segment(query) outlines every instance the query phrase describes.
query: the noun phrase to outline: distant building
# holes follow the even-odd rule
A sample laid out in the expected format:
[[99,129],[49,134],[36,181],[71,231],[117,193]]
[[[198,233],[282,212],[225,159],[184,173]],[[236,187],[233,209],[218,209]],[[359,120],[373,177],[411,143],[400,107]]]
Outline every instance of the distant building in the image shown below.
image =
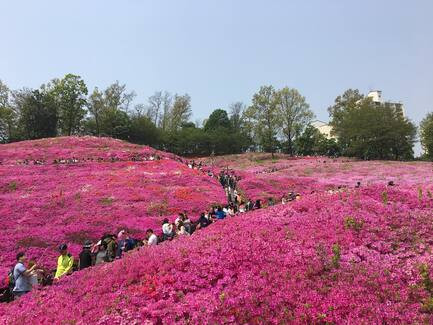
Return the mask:
[[315,120],[310,124],[314,127],[322,134],[327,138],[330,139],[335,137],[331,136],[332,127],[328,124],[324,122],[319,120]]
[[[371,98],[372,102],[378,106],[383,106],[388,105],[395,108],[395,109],[400,110],[404,117],[405,114],[404,107],[402,103],[398,102],[385,101],[382,97],[382,91],[378,90],[369,91],[367,95],[368,98]],[[310,124],[315,128],[328,139],[337,138],[331,135],[332,130],[332,126],[325,122],[319,120],[315,120]]]
[[397,102],[385,101],[382,97],[382,91],[378,90],[369,91],[367,97],[372,99],[373,103],[375,103],[377,106],[388,105],[395,108],[395,109],[400,110],[404,117],[405,114],[404,107],[402,103],[401,102]]

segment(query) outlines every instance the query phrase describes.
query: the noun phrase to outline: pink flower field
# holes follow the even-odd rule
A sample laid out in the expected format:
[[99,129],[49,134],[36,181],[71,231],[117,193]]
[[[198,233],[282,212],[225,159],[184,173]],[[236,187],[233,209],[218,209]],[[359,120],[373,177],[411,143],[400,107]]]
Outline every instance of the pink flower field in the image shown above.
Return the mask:
[[[25,154],[16,155],[22,159],[46,159],[45,165],[34,165],[32,161],[28,165],[16,164],[11,152],[17,151],[18,144],[0,146],[0,159],[7,161],[0,166],[0,209],[1,223],[0,234],[3,239],[0,243],[0,274],[5,274],[13,264],[17,250],[26,250],[30,256],[41,257],[41,263],[50,267],[55,267],[56,247],[63,242],[70,244],[71,251],[77,254],[86,239],[98,239],[105,233],[115,233],[122,229],[128,229],[131,234],[142,239],[147,228],[153,228],[159,233],[163,216],[168,216],[172,219],[179,212],[186,211],[195,215],[215,203],[225,203],[225,195],[217,181],[172,159],[166,158],[150,161],[134,161],[96,162],[101,155],[108,154],[112,157],[126,157],[146,153],[157,154],[162,157],[172,156],[146,147],[137,147],[121,142],[115,140],[91,138],[60,138],[37,142],[37,146],[27,142],[23,143]],[[69,164],[53,164],[52,160],[61,157],[67,159],[73,157],[93,158],[95,161],[81,161]],[[131,148],[139,150],[135,153]]]
[[[432,165],[428,163],[378,162],[361,162],[344,159],[307,158],[295,159],[282,156],[272,160],[263,155],[248,155],[205,159],[214,171],[230,167],[242,178],[238,183],[239,190],[251,198],[277,197],[292,191],[303,193],[299,200],[226,218],[192,235],[128,253],[122,259],[74,273],[52,286],[37,289],[10,304],[0,304],[0,324],[302,324],[433,324],[433,210]],[[107,138],[100,147],[96,138],[72,139],[64,138],[63,146],[74,141],[80,145],[59,149],[55,143],[36,151],[30,142],[23,147],[30,152],[15,157],[8,145],[0,147],[0,156],[4,161],[0,168],[0,214],[2,223],[1,264],[5,273],[12,264],[16,250],[23,249],[37,257],[44,252],[43,263],[54,263],[56,244],[62,241],[72,244],[74,256],[84,238],[125,227],[140,236],[147,227],[159,227],[161,215],[171,216],[180,210],[197,213],[213,204],[225,202],[224,192],[216,180],[181,164],[178,157],[143,147],[124,149],[117,140],[111,149]],[[113,162],[92,160],[66,164],[24,165],[15,158],[25,159],[35,153],[45,159],[56,159],[55,150],[65,150],[79,158],[88,159],[87,144],[96,158],[107,150],[120,159]],[[132,160],[140,150],[159,155],[161,160]],[[13,151],[19,151],[19,144],[14,144]],[[359,180],[362,186],[354,188]],[[391,180],[396,186],[387,186]]]
[[222,221],[190,237],[152,248],[145,248],[116,262],[76,273],[48,289],[32,293],[9,305],[0,306],[1,322],[8,324],[174,324],[288,324],[389,324],[432,323],[432,264],[433,224],[431,220],[432,200],[426,197],[419,198],[417,193],[403,193],[396,188],[372,187],[335,194],[316,193],[286,206],[264,209]]
[[273,160],[270,154],[241,154],[221,157],[202,159],[206,164],[213,165],[216,171],[228,168],[236,171],[237,175],[241,176],[239,186],[243,193],[245,198],[258,199],[266,199],[270,197],[280,200],[282,196],[291,191],[297,192],[305,195],[315,191],[331,190],[340,187],[355,187],[357,182],[361,182],[361,186],[380,185],[387,185],[389,181],[393,181],[397,186],[403,186],[417,189],[418,187],[428,190],[433,189],[433,164],[426,162],[402,162],[380,161],[356,161],[345,158],[333,159],[321,157],[315,158],[293,158],[278,153]]

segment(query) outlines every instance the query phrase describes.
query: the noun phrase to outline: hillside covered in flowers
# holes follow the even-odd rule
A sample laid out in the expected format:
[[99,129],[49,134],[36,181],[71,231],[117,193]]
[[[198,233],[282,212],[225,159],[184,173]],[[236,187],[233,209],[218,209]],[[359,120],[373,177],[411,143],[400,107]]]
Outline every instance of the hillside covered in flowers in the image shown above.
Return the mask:
[[[361,162],[341,159],[269,157],[249,154],[235,157],[209,158],[204,160],[215,173],[228,167],[240,177],[237,189],[250,198],[278,197],[292,191],[302,194],[299,199],[279,205],[266,207],[219,220],[210,226],[191,235],[129,253],[122,259],[74,273],[51,286],[34,290],[11,304],[0,304],[0,324],[306,324],[429,324],[433,322],[433,257],[431,253],[433,242],[432,210],[433,206],[432,165],[427,163]],[[33,244],[47,241],[52,245],[59,240],[82,242],[81,234],[100,233],[107,227],[126,227],[137,232],[160,221],[158,215],[169,215],[183,209],[195,213],[216,202],[225,200],[223,191],[216,180],[182,164],[178,158],[143,147],[151,152],[151,156],[160,155],[160,160],[129,159],[131,153],[137,158],[137,152],[126,150],[124,158],[63,164],[28,165],[16,162],[12,155],[6,154],[1,167],[1,200],[7,204],[7,210],[1,206],[0,213],[8,230],[0,229],[2,236],[12,241],[13,245],[2,248],[4,252],[13,253],[25,242],[30,253],[40,254],[45,248]],[[82,150],[77,159],[87,159],[86,151]],[[165,203],[152,205],[152,199],[159,199]],[[13,211],[10,217],[4,218],[6,211]],[[44,159],[56,159],[47,153]],[[27,194],[35,199],[27,201]],[[34,235],[26,239],[26,232]]]
[[32,293],[9,305],[0,307],[1,321],[8,324],[42,323],[47,324],[67,323],[72,324],[263,324],[311,323],[326,324],[384,324],[431,323],[433,307],[432,277],[431,268],[433,261],[431,253],[433,226],[431,219],[432,202],[430,198],[392,188],[373,186],[369,188],[335,194],[314,194],[288,205],[260,210],[219,222],[207,229],[165,245],[143,249],[116,262],[76,273],[46,290]]
[[433,164],[429,162],[364,161],[343,158],[334,159],[323,157],[306,157],[300,158],[292,157],[282,154],[276,154],[273,158],[271,154],[257,153],[245,154],[205,158],[201,160],[206,164],[212,166],[215,171],[228,169],[234,170],[241,179],[238,184],[245,199],[249,198],[253,200],[259,199],[265,200],[271,197],[277,201],[284,195],[292,191],[305,195],[315,191],[330,191],[345,187],[355,187],[359,181],[360,186],[385,185],[392,181],[396,185],[400,184],[416,190],[420,186],[427,189],[433,184]]
[[29,256],[41,257],[40,263],[54,268],[58,245],[64,242],[70,244],[71,252],[77,254],[85,239],[95,240],[105,233],[116,233],[123,228],[138,238],[143,238],[147,227],[159,230],[163,216],[172,219],[180,212],[185,211],[196,214],[216,203],[222,204],[226,201],[224,192],[217,181],[195,170],[191,170],[175,156],[146,147],[134,145],[108,138],[78,137],[67,137],[0,145],[0,212],[1,220],[0,235],[3,239],[0,243],[0,274],[5,274],[14,263],[16,251],[26,250]]

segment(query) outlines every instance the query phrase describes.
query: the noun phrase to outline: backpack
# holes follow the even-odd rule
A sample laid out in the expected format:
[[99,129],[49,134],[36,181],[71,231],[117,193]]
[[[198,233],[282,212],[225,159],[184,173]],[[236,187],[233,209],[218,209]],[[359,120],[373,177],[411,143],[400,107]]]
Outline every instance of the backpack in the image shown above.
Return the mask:
[[17,279],[15,279],[14,274],[14,272],[16,265],[14,265],[9,272],[6,280],[8,287],[8,292],[11,297],[13,297],[13,291],[15,287],[16,283],[16,281],[22,274],[22,273],[19,274],[17,278]]
[[[8,289],[9,287],[10,292],[12,292],[15,286],[16,282],[16,280],[14,276],[14,271],[15,267],[14,265],[10,271],[9,271],[7,280],[8,284]],[[21,275],[22,274],[18,275],[21,276]]]

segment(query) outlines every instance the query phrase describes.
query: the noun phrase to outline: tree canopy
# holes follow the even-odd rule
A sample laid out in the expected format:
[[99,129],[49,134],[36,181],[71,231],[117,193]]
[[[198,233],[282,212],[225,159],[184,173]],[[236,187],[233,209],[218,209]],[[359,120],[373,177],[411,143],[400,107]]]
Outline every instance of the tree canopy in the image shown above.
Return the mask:
[[393,105],[384,103],[379,105],[371,100],[371,99],[360,94],[358,90],[348,90],[342,96],[338,96],[333,106],[329,108],[330,115],[331,119],[330,124],[333,128],[333,133],[338,139],[343,151],[343,155],[357,157],[363,159],[391,159],[400,160],[413,158],[413,145],[416,138],[416,126],[404,116],[402,111]]
[[[279,90],[270,85],[260,87],[252,97],[250,106],[238,101],[225,108],[215,109],[203,123],[191,121],[192,113],[191,98],[189,94],[180,95],[161,90],[157,91],[143,103],[136,103],[136,94],[117,80],[104,89],[95,87],[89,95],[85,81],[78,75],[68,74],[60,79],[55,79],[37,89],[10,90],[4,82],[0,81],[0,143],[60,135],[89,134],[99,136],[108,136],[142,144],[147,144],[182,155],[189,156],[231,154],[249,151],[284,152],[293,155],[322,155],[333,156],[344,155],[367,159],[413,159],[413,142],[416,137],[416,127],[403,113],[399,106],[386,103],[378,104],[355,89],[349,89],[335,99],[335,104],[328,108],[333,138],[328,138],[310,124],[314,116],[305,97],[295,88],[284,87]],[[427,158],[433,159],[433,112],[421,122],[420,137]]]
[[428,113],[426,117],[421,121],[420,126],[420,140],[424,151],[425,157],[429,159],[429,160],[433,160],[433,113]]

